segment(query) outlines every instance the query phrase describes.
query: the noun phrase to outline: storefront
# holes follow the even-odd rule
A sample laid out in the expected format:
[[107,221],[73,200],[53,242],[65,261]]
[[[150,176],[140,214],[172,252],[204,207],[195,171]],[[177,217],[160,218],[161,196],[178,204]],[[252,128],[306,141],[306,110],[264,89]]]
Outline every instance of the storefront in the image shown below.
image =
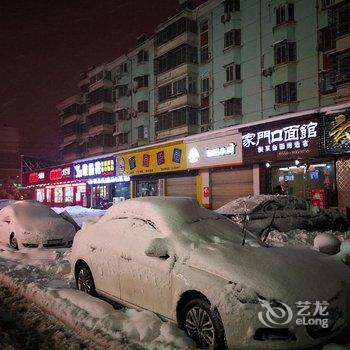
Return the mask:
[[315,115],[309,115],[269,122],[242,129],[243,160],[245,164],[259,164],[261,181],[263,181],[262,192],[270,194],[286,194],[304,198],[310,200],[313,204],[324,207],[337,206],[337,193],[335,165],[334,159],[324,156],[321,151],[322,129],[322,118]]
[[237,131],[221,131],[217,132],[210,132],[203,135],[195,135],[185,139],[187,156],[187,165],[188,169],[199,169],[198,185],[199,189],[198,197],[202,205],[208,208],[216,209],[230,201],[241,196],[249,195],[254,193],[253,166],[242,166],[242,143],[241,134]]
[[181,142],[170,142],[163,144],[143,147],[136,150],[120,152],[117,155],[117,160],[118,168],[117,173],[121,176],[130,176],[133,184],[133,197],[152,196],[161,196],[165,195],[172,196],[185,196],[196,197],[196,181],[197,171],[188,171],[186,163],[186,150],[185,145]]
[[23,182],[27,187],[32,189],[33,200],[40,202],[53,207],[61,207],[73,205],[87,206],[87,188],[86,181],[82,180],[74,179],[73,174],[73,164],[66,164],[64,165],[44,169],[34,172],[22,174]]
[[323,115],[324,127],[324,154],[334,158],[336,165],[336,181],[338,193],[338,205],[349,213],[350,203],[350,110],[345,110],[337,113],[327,114]]
[[73,162],[74,174],[74,179],[86,181],[90,189],[89,194],[88,205],[94,208],[106,208],[116,202],[130,198],[130,178],[127,176],[116,176],[116,160],[113,154],[112,156],[96,157]]

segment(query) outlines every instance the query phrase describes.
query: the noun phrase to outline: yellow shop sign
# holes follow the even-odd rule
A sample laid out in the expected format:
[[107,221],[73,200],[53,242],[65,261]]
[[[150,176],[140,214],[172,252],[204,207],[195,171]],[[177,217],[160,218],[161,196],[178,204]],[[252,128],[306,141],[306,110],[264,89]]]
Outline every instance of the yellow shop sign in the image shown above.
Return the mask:
[[154,173],[176,171],[187,169],[186,156],[186,146],[182,143],[178,143],[174,144],[147,148],[141,150],[128,152],[117,154],[117,171],[118,175],[137,175]]

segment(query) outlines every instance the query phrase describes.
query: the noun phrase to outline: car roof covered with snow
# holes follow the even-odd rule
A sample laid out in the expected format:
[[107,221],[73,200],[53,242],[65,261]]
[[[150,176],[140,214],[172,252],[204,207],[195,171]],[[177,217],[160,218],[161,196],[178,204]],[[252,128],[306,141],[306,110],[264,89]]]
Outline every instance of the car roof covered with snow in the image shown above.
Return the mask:
[[300,201],[297,197],[288,195],[252,195],[238,198],[232,201],[227,203],[221,207],[214,211],[220,214],[233,215],[237,214],[241,215],[246,213],[249,214],[254,210],[259,209],[260,206],[268,201],[273,201],[281,203],[282,205],[286,205],[287,202],[291,202]]

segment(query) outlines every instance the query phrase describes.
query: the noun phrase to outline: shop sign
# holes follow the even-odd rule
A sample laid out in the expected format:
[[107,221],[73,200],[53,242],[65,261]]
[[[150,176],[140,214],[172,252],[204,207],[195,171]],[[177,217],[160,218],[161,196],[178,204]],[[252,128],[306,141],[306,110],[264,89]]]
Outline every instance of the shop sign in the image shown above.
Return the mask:
[[33,184],[41,182],[43,180],[45,180],[45,172],[43,171],[39,172],[30,173],[28,176],[28,180],[30,184]]
[[325,115],[324,119],[325,129],[325,149],[326,153],[331,154],[335,154],[350,153],[350,112],[345,113],[340,113],[332,115]]
[[281,122],[276,126],[267,127],[261,126],[255,129],[251,128],[243,130],[242,135],[243,157],[244,161],[250,160],[257,161],[269,161],[287,159],[294,159],[319,155],[319,123],[317,119],[307,120],[303,120],[284,123],[281,127]]
[[241,134],[234,134],[227,136],[223,136],[215,138],[197,141],[190,141],[186,144],[188,168],[195,168],[217,166],[227,166],[242,163],[242,157]]
[[186,161],[185,157],[186,151],[184,143],[175,143],[177,144],[167,145],[160,147],[152,147],[142,150],[131,152],[127,152],[117,155],[117,175],[139,175],[143,174],[164,172],[184,170],[186,169]]
[[106,158],[76,163],[73,165],[74,169],[74,178],[79,179],[97,177],[109,177],[115,175],[115,160],[113,156]]
[[130,181],[130,177],[128,176],[115,176],[111,177],[97,178],[90,179],[86,182],[91,185],[98,184],[119,183],[117,182],[128,182]]
[[52,181],[56,181],[68,178],[70,178],[71,174],[71,167],[69,166],[62,168],[57,168],[50,170],[49,175],[49,179]]

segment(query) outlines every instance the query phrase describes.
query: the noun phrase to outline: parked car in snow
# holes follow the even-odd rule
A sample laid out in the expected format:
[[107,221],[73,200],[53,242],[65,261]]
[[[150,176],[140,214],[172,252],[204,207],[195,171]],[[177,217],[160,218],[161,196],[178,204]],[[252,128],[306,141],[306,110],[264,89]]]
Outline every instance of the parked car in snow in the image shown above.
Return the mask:
[[38,247],[60,247],[71,246],[76,232],[74,226],[52,210],[51,208],[40,203],[31,201],[18,201],[5,207],[0,212],[0,238],[1,242],[6,243],[16,249],[25,247],[29,248]]
[[[348,266],[312,249],[280,248],[267,247],[259,238],[249,232],[244,233],[239,225],[212,211],[200,207],[194,199],[174,197],[144,197],[125,201],[111,207],[98,221],[85,223],[75,237],[70,258],[75,277],[77,289],[92,295],[100,295],[133,307],[150,310],[164,318],[176,322],[201,348],[234,349],[279,349],[304,348],[313,346],[342,330],[345,322],[341,316],[344,305],[343,279],[348,275]],[[272,307],[278,307],[277,314],[284,313],[284,303],[290,305],[291,311],[296,312],[297,301],[330,301],[329,314],[329,325],[326,330],[317,326],[280,325],[268,328],[260,322],[258,315],[263,309],[262,303],[271,303]]]
[[15,201],[16,203],[16,200],[10,199],[0,199],[0,210],[9,205],[14,203]]
[[335,209],[326,209],[313,206],[304,199],[293,196],[285,195],[258,195],[243,197],[233,200],[215,211],[218,213],[226,216],[234,221],[243,223],[246,218],[246,214],[249,219],[247,223],[247,229],[261,237],[265,237],[270,230],[277,230],[285,232],[297,229],[302,229],[316,231],[325,231],[329,230],[340,231],[345,231],[349,227],[347,219],[341,212]]

